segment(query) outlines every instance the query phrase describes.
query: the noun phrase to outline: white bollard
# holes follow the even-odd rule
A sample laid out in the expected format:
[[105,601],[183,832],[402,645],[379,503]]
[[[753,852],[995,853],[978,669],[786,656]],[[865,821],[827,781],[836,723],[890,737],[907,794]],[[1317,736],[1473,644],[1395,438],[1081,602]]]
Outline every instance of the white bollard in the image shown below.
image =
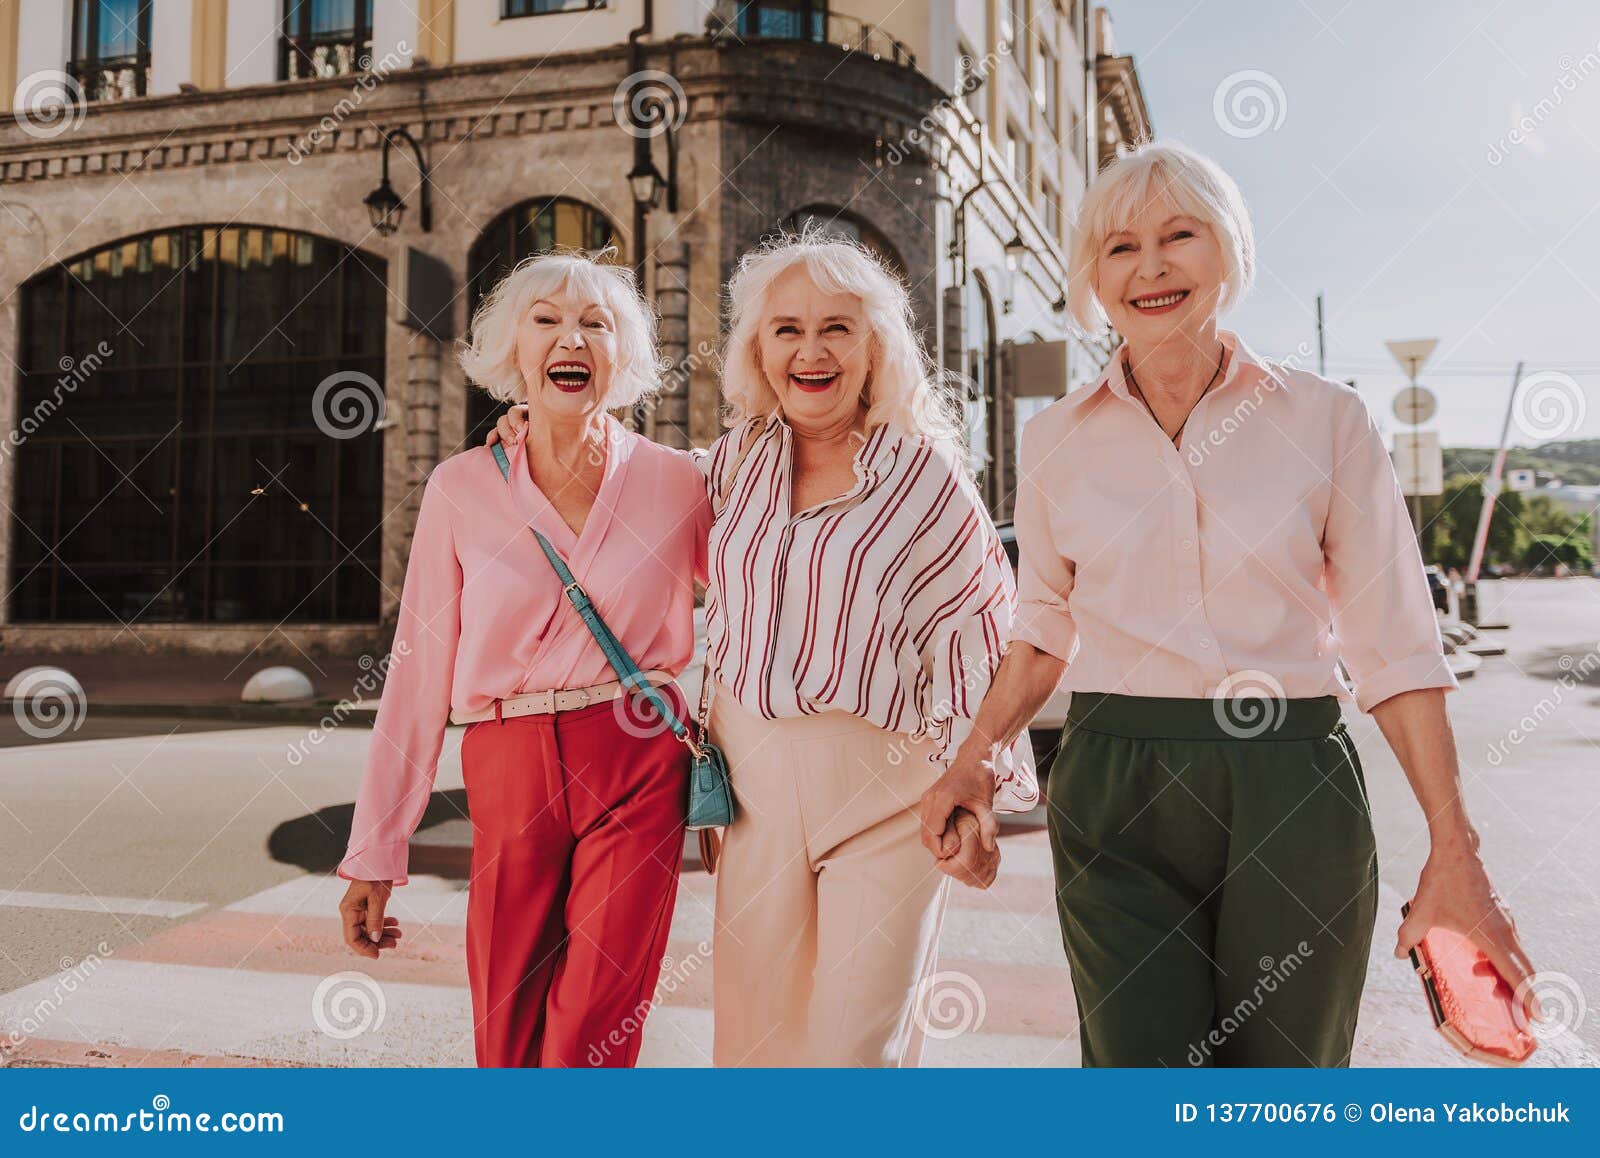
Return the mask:
[[243,702],[288,702],[314,699],[315,689],[309,678],[297,669],[286,666],[276,666],[261,670],[250,677],[242,691]]

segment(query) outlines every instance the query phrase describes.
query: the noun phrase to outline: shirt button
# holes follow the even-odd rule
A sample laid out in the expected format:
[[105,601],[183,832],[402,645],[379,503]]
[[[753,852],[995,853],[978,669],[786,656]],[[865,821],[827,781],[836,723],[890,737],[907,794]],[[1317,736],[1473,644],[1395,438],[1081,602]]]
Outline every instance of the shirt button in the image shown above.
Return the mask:
[[1199,602],[1199,598],[1198,594],[1191,592],[1186,597],[1187,603],[1192,606],[1197,604]]
[[1192,549],[1194,544],[1192,539],[1186,538],[1181,541],[1181,548],[1186,551]]
[[1199,641],[1199,646],[1203,649],[1209,649],[1211,642],[1208,638],[1201,638]]

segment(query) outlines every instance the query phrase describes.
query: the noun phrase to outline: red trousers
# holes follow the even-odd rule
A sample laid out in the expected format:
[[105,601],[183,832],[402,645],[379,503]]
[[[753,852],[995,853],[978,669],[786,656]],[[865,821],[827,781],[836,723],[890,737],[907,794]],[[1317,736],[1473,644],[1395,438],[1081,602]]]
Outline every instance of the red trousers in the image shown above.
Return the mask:
[[[471,724],[461,749],[473,834],[466,937],[477,1063],[482,1067],[633,1066],[665,951],[682,858],[689,761],[686,749],[667,731],[641,738],[637,722],[626,727],[620,704],[601,704],[569,712]],[[682,715],[682,698],[673,687],[666,692]]]

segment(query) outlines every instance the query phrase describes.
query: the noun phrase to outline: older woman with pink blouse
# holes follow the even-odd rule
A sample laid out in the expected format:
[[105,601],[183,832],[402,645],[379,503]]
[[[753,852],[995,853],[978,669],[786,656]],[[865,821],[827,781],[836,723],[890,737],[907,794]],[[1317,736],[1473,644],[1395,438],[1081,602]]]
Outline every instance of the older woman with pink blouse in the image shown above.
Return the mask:
[[441,462],[428,479],[417,520],[395,642],[341,875],[352,882],[340,907],[347,944],[367,958],[396,946],[398,921],[384,913],[393,888],[407,883],[408,845],[431,793],[447,720],[469,725],[460,752],[474,834],[466,934],[478,1064],[485,1066],[627,1066],[636,1061],[643,1018],[661,966],[679,877],[687,792],[688,755],[668,730],[644,726],[533,535],[539,531],[563,557],[607,624],[653,683],[666,686],[693,656],[694,581],[704,577],[709,510],[703,477],[690,458],[623,429],[606,411],[644,398],[659,385],[653,318],[627,272],[580,256],[546,255],[522,263],[494,290],[478,313],[463,364],[472,378],[503,400],[526,402],[531,420],[510,448],[508,478],[485,447]]
[[988,817],[994,752],[1011,742],[1064,679],[1072,694],[1063,746],[1047,785],[1059,913],[1079,1011],[1084,1063],[1092,1065],[1347,1065],[1377,907],[1376,857],[1362,769],[1339,709],[1338,659],[1353,677],[1355,707],[1374,716],[1409,779],[1427,822],[1432,847],[1395,949],[1401,955],[1433,926],[1471,935],[1514,987],[1532,973],[1509,916],[1491,888],[1466,811],[1444,694],[1456,685],[1445,661],[1415,537],[1380,432],[1354,389],[1256,354],[1217,320],[1247,289],[1255,262],[1249,216],[1236,184],[1213,162],[1177,144],[1149,143],[1117,161],[1088,190],[1073,231],[1069,301],[1076,320],[1090,332],[1109,322],[1124,339],[1099,382],[1051,405],[1024,428],[1017,505],[1020,607],[1009,649],[966,742],[923,803],[926,846],[937,855],[952,808]]
[[[737,815],[725,834],[717,885],[714,949],[714,1063],[719,1066],[912,1066],[920,1059],[925,1018],[918,1015],[935,963],[948,876],[986,888],[999,865],[992,832],[981,836],[974,816],[953,811],[935,864],[921,848],[916,804],[967,737],[1011,628],[1014,584],[998,535],[968,475],[950,401],[916,340],[905,286],[861,246],[812,234],[777,241],[745,255],[732,282],[722,392],[733,424],[702,459],[715,512],[708,553],[706,678],[712,689],[710,735],[728,756]],[[984,800],[992,809],[1026,810],[1038,801],[1031,752],[1025,736],[995,750]],[[515,436],[520,417],[502,419],[501,435]]]

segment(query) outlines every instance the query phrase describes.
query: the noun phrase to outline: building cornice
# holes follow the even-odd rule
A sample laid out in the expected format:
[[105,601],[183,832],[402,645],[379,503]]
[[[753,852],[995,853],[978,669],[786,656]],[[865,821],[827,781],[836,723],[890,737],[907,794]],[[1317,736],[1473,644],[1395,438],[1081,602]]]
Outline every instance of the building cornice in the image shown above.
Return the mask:
[[[613,98],[627,57],[621,45],[553,56],[470,63],[97,104],[85,108],[80,125],[43,140],[17,122],[0,126],[0,185],[82,176],[277,159],[296,164],[327,154],[374,150],[383,145],[378,125],[404,124],[427,143],[614,127]],[[787,41],[716,44],[702,38],[649,46],[648,65],[670,70],[683,89],[686,121],[737,119],[804,124],[866,138],[892,138],[907,132],[943,93],[916,69],[861,58],[842,58],[836,46]],[[781,66],[784,85],[771,83]]]

